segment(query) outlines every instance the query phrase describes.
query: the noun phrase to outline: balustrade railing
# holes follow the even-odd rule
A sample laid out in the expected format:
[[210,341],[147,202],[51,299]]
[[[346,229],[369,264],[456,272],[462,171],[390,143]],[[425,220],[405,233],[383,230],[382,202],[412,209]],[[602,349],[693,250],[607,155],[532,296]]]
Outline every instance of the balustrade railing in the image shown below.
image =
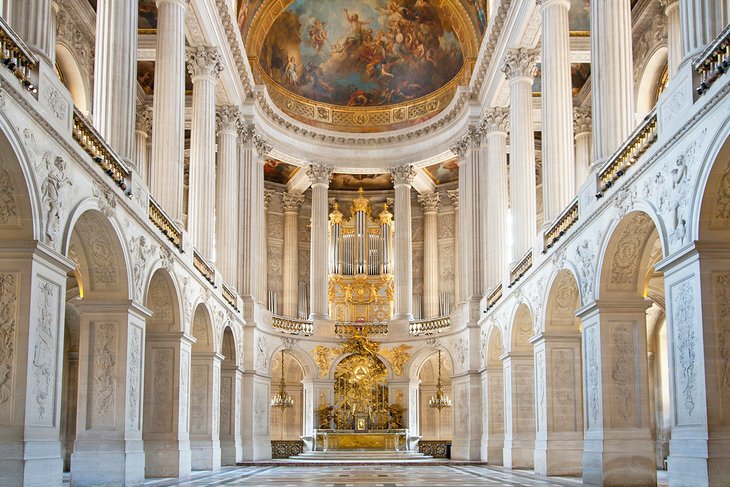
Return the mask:
[[425,335],[430,335],[436,333],[441,333],[451,328],[451,318],[448,316],[444,316],[435,318],[411,321],[409,324],[409,333],[414,336]]
[[532,267],[533,261],[532,251],[530,250],[515,266],[510,269],[510,287],[512,287],[518,280],[526,274],[528,270]]
[[272,318],[272,327],[276,330],[290,334],[308,336],[313,334],[313,322],[308,320],[298,319],[285,317],[274,315]]
[[195,268],[211,285],[215,285],[215,276],[213,268],[198,252],[197,250],[193,249],[193,264]]
[[130,171],[119,157],[115,154],[102,137],[91,124],[76,107],[74,107],[73,116],[73,127],[72,134],[74,139],[84,150],[123,191],[127,189],[127,182],[130,176]]
[[223,282],[221,285],[222,296],[226,301],[235,311],[239,311],[237,303],[237,295],[235,291],[231,289],[228,285]]
[[637,162],[641,155],[645,153],[657,139],[657,118],[656,107],[645,118],[642,124],[637,127],[629,138],[613,156],[609,159],[604,167],[600,172],[598,176],[599,191],[595,196],[600,199],[606,191],[613,186],[618,179],[623,176],[628,168]]
[[543,254],[554,245],[578,220],[579,210],[577,196],[555,221],[545,232],[543,238]]
[[384,336],[388,334],[388,326],[387,322],[335,322],[335,334],[339,337],[345,338],[351,336],[356,333],[371,336]]
[[156,201],[151,196],[149,199],[149,218],[168,240],[182,253],[182,233]]
[[488,310],[495,306],[503,294],[503,287],[501,283],[487,296],[487,310]]
[[31,93],[36,95],[38,91],[33,81],[33,73],[36,69],[38,60],[34,54],[30,51],[26,45],[1,16],[0,19],[0,47],[2,58],[2,64],[11,71],[24,87]]
[[699,77],[699,86],[695,89],[699,95],[703,95],[717,79],[730,70],[730,25],[728,25],[715,40],[703,52],[693,64],[694,69],[697,73]]

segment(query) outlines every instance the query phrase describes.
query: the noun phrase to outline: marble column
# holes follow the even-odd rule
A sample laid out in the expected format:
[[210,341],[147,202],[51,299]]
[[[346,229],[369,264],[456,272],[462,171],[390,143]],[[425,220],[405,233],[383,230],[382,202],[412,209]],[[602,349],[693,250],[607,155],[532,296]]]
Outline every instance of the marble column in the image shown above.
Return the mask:
[[533,359],[532,354],[524,352],[510,352],[503,357],[504,377],[504,400],[505,434],[504,438],[503,459],[504,467],[519,469],[532,469],[534,465],[535,431],[535,401]]
[[462,238],[461,233],[459,198],[459,189],[447,190],[446,193],[448,197],[451,201],[454,209],[454,263],[454,305],[458,304],[463,301],[461,287],[462,283],[461,282],[463,272],[461,260],[461,252],[460,247]]
[[268,284],[268,238],[269,234],[268,217],[269,219],[268,212],[271,200],[277,192],[273,190],[264,190],[263,207],[263,234],[265,241],[261,257],[264,264],[261,280],[263,281],[263,288],[262,301],[265,305],[267,309],[273,312],[273,303],[268,302],[268,293],[269,289]]
[[489,234],[486,244],[487,250],[486,285],[488,289],[493,288],[500,284],[507,270],[508,260],[506,242],[507,235],[506,216],[508,209],[507,158],[507,133],[509,126],[509,109],[505,107],[494,107],[487,111],[482,122],[482,129],[484,133],[487,150],[486,166],[486,179],[489,184],[486,203],[486,218]]
[[631,8],[630,0],[595,0],[590,2],[591,32],[592,101],[593,119],[594,167],[600,167],[627,138],[634,127],[634,104]]
[[221,452],[219,434],[220,388],[221,363],[224,357],[216,352],[207,353],[193,351],[191,364],[190,433],[191,467],[195,470],[218,470],[221,465]]
[[149,182],[149,148],[150,136],[152,129],[152,108],[148,106],[140,106],[137,112],[135,128],[135,145],[134,166],[141,179],[147,183]]
[[186,0],[157,0],[158,18],[154,85],[152,153],[150,175],[150,188],[153,196],[174,221],[181,222],[183,217],[182,208],[183,188],[185,100],[185,24]]
[[541,58],[542,80],[542,160],[544,220],[546,224],[552,223],[566,207],[576,194],[573,140],[572,88],[570,54],[569,21],[570,0],[537,0],[541,6],[542,28],[542,54]]
[[532,85],[536,72],[537,51],[525,48],[509,49],[504,61],[503,70],[509,80],[510,94],[510,197],[513,221],[514,244],[514,259],[519,260],[531,247],[537,231],[536,206],[536,184],[534,132],[532,106]]
[[215,200],[215,171],[215,135],[216,111],[215,98],[216,81],[222,67],[220,54],[216,48],[194,47],[187,51],[187,67],[193,83],[192,110],[192,121],[190,143],[190,176],[188,204],[188,229],[193,245],[204,258],[210,261],[213,256],[213,244],[215,232],[214,216]]
[[[146,318],[150,315],[149,311],[135,304],[100,302],[92,300],[83,300],[77,305],[81,316],[80,328],[79,380],[76,440],[71,462],[71,473],[74,485],[85,486],[114,483],[121,485],[134,485],[143,483],[145,476],[145,457],[142,441],[142,424],[140,420],[142,393],[139,387],[143,365],[142,355]],[[128,403],[136,406],[132,413],[128,412]]]
[[49,66],[54,67],[55,51],[55,46],[53,41],[55,34],[53,30],[52,9],[52,0],[15,0],[11,2],[9,23],[13,29],[28,46],[35,55]]
[[594,302],[582,307],[577,313],[582,323],[582,355],[585,398],[584,413],[585,422],[584,427],[583,484],[598,486],[655,486],[657,481],[654,446],[652,438],[649,405],[647,362],[646,311],[649,302],[640,298],[623,298],[619,301]]
[[668,54],[668,74],[670,81],[677,72],[682,59],[682,35],[680,21],[680,15],[679,0],[660,0],[660,4],[664,7],[667,18],[667,26],[668,36],[667,40]]
[[94,57],[93,123],[95,127],[104,138],[123,160],[132,162],[134,144],[135,110],[137,95],[137,24],[139,12],[137,0],[120,1],[116,0],[98,0],[96,12],[96,43]]
[[241,121],[238,109],[232,106],[224,106],[218,108],[216,115],[218,146],[216,170],[215,210],[216,220],[216,267],[221,273],[224,281],[231,286],[235,286],[238,269],[238,205],[239,185],[238,176],[239,172],[238,163],[238,135],[241,128]]
[[585,182],[589,175],[592,162],[592,125],[591,108],[575,107],[573,116],[575,139],[576,189],[580,188]]
[[299,210],[304,200],[304,195],[295,193],[282,193],[282,205],[284,213],[284,234],[282,300],[284,316],[297,318],[298,310],[298,218]]
[[413,298],[412,293],[413,282],[412,267],[412,250],[411,207],[411,184],[416,175],[415,169],[410,165],[405,164],[391,169],[390,173],[395,189],[395,205],[394,228],[395,250],[394,254],[395,272],[395,319],[402,320],[413,320],[412,305]]
[[422,206],[424,218],[423,286],[424,318],[433,318],[439,316],[439,267],[438,244],[438,209],[440,202],[440,193],[433,192],[418,195],[418,201]]
[[579,476],[582,472],[583,428],[582,414],[581,366],[580,333],[541,333],[530,341],[534,344],[534,371],[536,395],[536,434],[534,456],[534,469],[539,475]]
[[328,307],[328,271],[329,213],[328,190],[333,171],[331,166],[319,164],[313,164],[307,167],[307,173],[312,185],[312,204],[310,250],[310,297],[311,307],[310,320],[325,320],[329,318]]
[[718,36],[729,20],[730,9],[726,1],[718,0],[679,0],[681,31],[682,57],[683,62],[699,53]]

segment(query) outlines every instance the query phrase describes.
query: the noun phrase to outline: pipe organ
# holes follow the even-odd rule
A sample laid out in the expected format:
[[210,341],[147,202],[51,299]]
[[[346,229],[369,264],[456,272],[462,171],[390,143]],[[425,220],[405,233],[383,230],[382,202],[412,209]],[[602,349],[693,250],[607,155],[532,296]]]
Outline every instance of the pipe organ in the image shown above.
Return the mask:
[[370,202],[364,196],[364,192],[361,187],[350,208],[350,218],[346,220],[336,201],[330,214],[329,263],[329,284],[328,291],[330,314],[336,321],[357,322],[387,321],[392,318],[394,293],[392,256],[393,216],[389,211],[386,202],[376,219],[372,219]]

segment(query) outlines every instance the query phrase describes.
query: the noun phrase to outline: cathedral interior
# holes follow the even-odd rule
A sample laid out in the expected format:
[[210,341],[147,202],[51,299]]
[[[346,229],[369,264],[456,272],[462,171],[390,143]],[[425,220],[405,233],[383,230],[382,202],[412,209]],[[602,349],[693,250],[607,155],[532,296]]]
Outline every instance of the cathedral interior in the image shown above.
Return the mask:
[[449,485],[474,486],[730,486],[730,74],[730,0],[0,0],[0,486],[266,485],[359,486]]

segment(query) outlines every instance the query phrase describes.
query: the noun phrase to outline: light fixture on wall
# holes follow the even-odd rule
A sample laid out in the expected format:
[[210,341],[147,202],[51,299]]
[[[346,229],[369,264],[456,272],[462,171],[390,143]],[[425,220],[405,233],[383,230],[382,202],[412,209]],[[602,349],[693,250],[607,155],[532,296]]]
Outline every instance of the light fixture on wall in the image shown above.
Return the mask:
[[443,408],[448,408],[452,407],[452,403],[448,396],[444,393],[442,388],[441,371],[441,353],[438,349],[438,370],[437,389],[436,394],[431,397],[428,404],[429,407],[438,409],[439,414]]
[[281,376],[279,389],[278,394],[274,395],[271,401],[271,407],[277,407],[282,409],[282,411],[287,408],[294,406],[294,401],[292,397],[288,395],[285,389],[284,366],[284,349],[281,352]]

